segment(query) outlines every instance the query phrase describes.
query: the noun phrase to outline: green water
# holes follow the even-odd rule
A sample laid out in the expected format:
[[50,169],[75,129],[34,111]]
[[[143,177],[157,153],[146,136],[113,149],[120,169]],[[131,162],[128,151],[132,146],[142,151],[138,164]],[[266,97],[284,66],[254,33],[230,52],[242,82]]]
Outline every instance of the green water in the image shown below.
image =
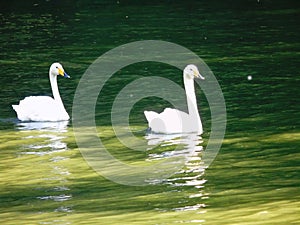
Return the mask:
[[[10,1],[0,3],[0,63],[1,67],[0,98],[0,163],[1,170],[0,183],[0,224],[299,224],[300,191],[299,166],[300,125],[299,120],[299,26],[300,4],[297,0],[279,1],[264,0],[226,1],[217,0],[207,1],[144,1],[110,1]],[[208,64],[219,82],[225,98],[227,110],[227,128],[222,147],[213,163],[206,170],[200,169],[202,152],[207,145],[211,127],[209,103],[198,87],[196,92],[204,130],[202,138],[196,138],[197,150],[188,163],[178,173],[163,181],[140,187],[122,185],[111,181],[100,175],[90,168],[78,149],[72,127],[72,121],[68,124],[57,124],[37,129],[38,124],[19,124],[10,105],[29,95],[51,95],[47,73],[50,63],[60,61],[73,79],[59,79],[60,91],[66,108],[71,116],[74,93],[78,83],[84,72],[93,61],[108,50],[130,42],[150,39],[169,41],[184,46],[197,54]],[[123,86],[142,76],[160,75],[183,85],[179,70],[170,66],[151,62],[143,62],[124,68],[110,79],[101,93],[96,109],[97,132],[113,155],[127,163],[146,163],[157,158],[165,158],[176,146],[176,141],[172,140],[146,152],[139,152],[127,150],[115,137],[110,125],[110,110],[114,99]],[[159,111],[170,104],[160,98],[146,98],[136,104],[130,115],[131,129],[139,139],[149,138],[146,132],[147,125],[142,112],[149,108]],[[251,74],[252,80],[246,79]]]

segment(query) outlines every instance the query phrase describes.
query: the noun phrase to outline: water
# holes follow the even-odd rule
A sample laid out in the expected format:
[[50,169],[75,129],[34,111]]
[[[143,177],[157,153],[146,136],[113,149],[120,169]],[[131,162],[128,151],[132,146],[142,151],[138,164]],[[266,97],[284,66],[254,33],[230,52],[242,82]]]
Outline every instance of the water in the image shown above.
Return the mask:
[[[247,224],[300,224],[299,209],[300,204],[299,177],[299,71],[299,17],[300,7],[298,1],[221,1],[208,1],[175,1],[162,3],[158,1],[143,3],[135,1],[93,1],[59,2],[47,1],[1,2],[0,19],[1,64],[0,121],[1,186],[0,217],[1,224]],[[197,97],[205,132],[201,137],[193,138],[196,150],[184,167],[175,174],[162,182],[151,181],[149,186],[139,187],[122,185],[111,181],[98,174],[88,166],[77,147],[71,123],[47,124],[18,123],[10,105],[29,95],[51,95],[47,74],[49,65],[55,61],[60,61],[71,76],[70,80],[59,79],[60,91],[67,110],[71,115],[73,97],[79,80],[86,69],[98,56],[115,47],[129,42],[149,39],[170,41],[187,47],[203,58],[213,71],[220,84],[226,101],[227,113],[227,127],[225,139],[217,157],[208,169],[202,169],[201,158],[210,134],[210,110],[204,94],[197,87]],[[124,68],[109,80],[97,102],[96,121],[99,134],[113,155],[129,164],[145,164],[184,153],[188,145],[182,145],[181,151],[173,152],[179,139],[154,137],[146,133],[146,123],[142,111],[150,108],[158,111],[170,104],[160,98],[146,98],[136,104],[130,115],[131,128],[138,138],[160,145],[145,152],[138,152],[125,148],[115,137],[110,125],[110,110],[114,98],[124,85],[142,76],[160,75],[183,85],[179,70],[167,65],[144,62]]]

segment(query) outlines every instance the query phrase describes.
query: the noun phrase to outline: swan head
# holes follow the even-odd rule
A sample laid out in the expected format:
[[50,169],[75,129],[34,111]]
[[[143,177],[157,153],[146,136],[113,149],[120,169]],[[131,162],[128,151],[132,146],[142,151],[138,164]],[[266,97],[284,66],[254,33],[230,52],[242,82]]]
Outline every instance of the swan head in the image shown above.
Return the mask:
[[196,66],[192,64],[188,65],[187,65],[184,70],[184,76],[185,76],[190,79],[199,78],[204,80],[205,79],[200,73],[197,67],[198,66]]
[[56,62],[57,63],[53,63],[50,68],[49,73],[53,76],[58,76],[58,75],[62,76],[66,78],[70,78],[70,77],[64,70],[61,64]]

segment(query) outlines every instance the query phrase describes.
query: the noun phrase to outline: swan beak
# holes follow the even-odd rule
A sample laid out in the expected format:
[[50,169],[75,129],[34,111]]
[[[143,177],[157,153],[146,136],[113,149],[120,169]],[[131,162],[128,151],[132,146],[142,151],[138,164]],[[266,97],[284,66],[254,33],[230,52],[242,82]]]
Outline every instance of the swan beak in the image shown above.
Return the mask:
[[205,76],[204,78],[199,72],[195,72],[194,74],[196,78],[201,78],[199,79],[205,80]]
[[70,78],[70,76],[65,72],[64,71],[64,70],[59,68],[58,71],[59,71],[59,75],[60,75],[66,78]]

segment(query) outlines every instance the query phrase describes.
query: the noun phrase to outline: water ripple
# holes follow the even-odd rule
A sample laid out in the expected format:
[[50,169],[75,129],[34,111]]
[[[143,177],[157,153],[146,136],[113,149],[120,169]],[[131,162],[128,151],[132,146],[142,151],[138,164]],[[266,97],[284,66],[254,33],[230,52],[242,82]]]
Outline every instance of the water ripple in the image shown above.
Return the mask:
[[176,211],[190,211],[199,210],[200,208],[204,208],[207,206],[204,204],[195,204],[197,205],[187,206],[175,208],[173,209]]
[[52,200],[58,202],[67,201],[71,199],[72,197],[72,195],[60,194],[62,195],[58,195],[42,196],[38,196],[37,199],[44,200]]

